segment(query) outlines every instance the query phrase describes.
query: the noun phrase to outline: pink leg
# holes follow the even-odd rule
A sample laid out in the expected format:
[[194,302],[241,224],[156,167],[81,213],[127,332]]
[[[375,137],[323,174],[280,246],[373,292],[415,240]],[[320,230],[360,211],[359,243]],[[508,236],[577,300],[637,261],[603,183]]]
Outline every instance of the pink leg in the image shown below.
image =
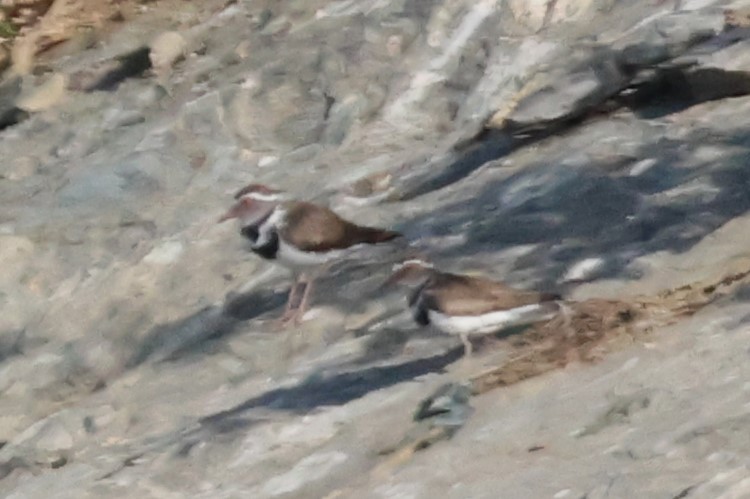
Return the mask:
[[306,284],[304,292],[299,306],[296,312],[295,323],[299,324],[300,323],[305,312],[306,312],[309,300],[309,297],[314,286],[314,279],[309,279]]
[[464,354],[463,358],[466,359],[471,358],[473,353],[473,346],[468,337],[469,336],[465,334],[461,334],[460,337],[464,347]]
[[299,288],[303,285],[306,287],[307,276],[303,273],[296,278],[290,290],[283,315],[279,318],[279,327],[284,327],[287,323],[296,318],[298,310],[298,306],[296,304],[297,298],[299,294]]
[[285,307],[284,313],[283,314],[283,318],[290,314],[294,309],[293,304],[296,302],[300,285],[302,284],[296,280],[290,289]]

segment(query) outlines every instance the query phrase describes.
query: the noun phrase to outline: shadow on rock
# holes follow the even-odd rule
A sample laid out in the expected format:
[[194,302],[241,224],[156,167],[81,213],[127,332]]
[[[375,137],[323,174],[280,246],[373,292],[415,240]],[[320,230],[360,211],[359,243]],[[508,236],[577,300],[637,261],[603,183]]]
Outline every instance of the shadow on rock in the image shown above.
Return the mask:
[[412,335],[411,332],[401,328],[387,328],[382,330],[369,333],[365,345],[363,354],[360,358],[353,362],[354,365],[362,365],[385,359],[390,358],[401,353]]
[[207,417],[201,420],[202,424],[219,424],[221,421],[235,419],[246,411],[258,408],[264,408],[301,413],[305,413],[322,406],[339,406],[362,397],[371,392],[395,385],[429,373],[442,371],[446,366],[459,359],[464,351],[461,347],[439,355],[414,360],[395,365],[370,367],[359,370],[328,375],[321,374],[312,376],[298,385],[275,389],[250,399],[231,409]]
[[24,354],[24,348],[28,342],[25,329],[19,331],[13,331],[0,335],[0,363],[12,357]]
[[244,321],[251,320],[280,307],[284,305],[286,301],[288,293],[286,291],[280,292],[275,292],[264,290],[260,290],[244,294],[228,295],[224,308],[224,314],[237,320]]
[[275,293],[261,290],[239,295],[229,296],[224,306],[209,306],[189,316],[171,323],[157,325],[146,334],[127,366],[133,368],[148,360],[158,361],[173,360],[196,353],[205,353],[215,347],[216,341],[235,332],[240,323],[256,318],[283,305],[286,293]]
[[621,103],[632,110],[640,117],[646,119],[657,118],[680,112],[702,103],[726,98],[746,95],[750,93],[750,77],[745,71],[731,71],[715,68],[701,68],[690,70],[669,68],[657,72],[655,77],[641,84],[634,85],[630,94],[617,98]]
[[120,55],[113,60],[107,63],[90,77],[92,81],[83,85],[83,90],[88,92],[100,90],[101,91],[113,91],[126,79],[140,75],[147,70],[151,68],[150,51],[149,47],[141,47],[128,53]]
[[437,160],[428,168],[423,171],[404,180],[395,197],[400,200],[409,200],[428,193],[445,187],[461,180],[488,162],[504,157],[523,145],[544,138],[541,134],[525,139],[518,139],[507,133],[500,131],[484,130],[476,137],[464,144],[460,144],[448,155]]
[[[221,340],[238,331],[240,324],[260,317],[267,313],[280,310],[286,302],[288,294],[287,290],[279,292],[267,289],[260,289],[241,294],[229,292],[224,304],[209,306],[179,320],[153,327],[139,342],[134,354],[126,366],[132,369],[148,360],[157,362],[175,360],[191,355],[209,353],[215,350]],[[347,298],[347,293],[360,298],[362,290],[361,282],[352,284],[347,276],[338,275],[322,279],[313,298],[315,305],[332,305],[345,308],[351,312],[365,308],[365,300]],[[377,280],[380,275],[371,273],[364,279]]]
[[[589,257],[606,257],[595,277],[638,277],[638,270],[627,266],[639,256],[660,251],[685,252],[728,221],[750,211],[750,172],[745,165],[750,143],[747,130],[741,129],[721,137],[712,137],[713,143],[733,152],[722,157],[720,162],[702,158],[699,150],[706,141],[705,131],[697,130],[685,140],[675,141],[660,139],[644,146],[630,162],[615,172],[601,171],[595,163],[577,164],[533,165],[507,177],[493,181],[479,179],[482,183],[467,182],[463,188],[472,192],[472,197],[439,208],[407,222],[405,232],[444,236],[456,235],[457,229],[465,233],[466,240],[461,245],[443,250],[441,257],[454,258],[521,245],[537,245],[532,251],[517,261],[517,269],[532,269],[541,280],[540,286],[552,286],[560,280],[571,264]],[[630,169],[639,158],[651,163],[636,174]]]

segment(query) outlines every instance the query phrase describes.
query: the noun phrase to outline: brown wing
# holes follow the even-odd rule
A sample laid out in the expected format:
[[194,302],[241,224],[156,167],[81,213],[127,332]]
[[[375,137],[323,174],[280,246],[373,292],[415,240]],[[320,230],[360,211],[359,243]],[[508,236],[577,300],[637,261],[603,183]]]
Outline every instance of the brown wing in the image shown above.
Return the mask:
[[341,218],[330,209],[306,202],[293,202],[286,205],[286,212],[285,223],[280,232],[282,237],[301,250],[319,252],[338,249],[344,249],[357,244],[373,244],[389,241],[401,235],[396,232],[356,225]]
[[560,300],[561,296],[558,294],[545,292],[527,291],[515,289],[499,282],[486,279],[467,276],[467,279],[475,283],[499,299],[506,299],[511,300],[510,295],[516,300],[517,306],[521,306],[533,303]]
[[541,302],[552,299],[552,295],[514,289],[501,283],[480,278],[443,273],[439,273],[425,290],[423,295],[428,302],[428,306],[449,315],[478,315],[495,311],[505,310]]

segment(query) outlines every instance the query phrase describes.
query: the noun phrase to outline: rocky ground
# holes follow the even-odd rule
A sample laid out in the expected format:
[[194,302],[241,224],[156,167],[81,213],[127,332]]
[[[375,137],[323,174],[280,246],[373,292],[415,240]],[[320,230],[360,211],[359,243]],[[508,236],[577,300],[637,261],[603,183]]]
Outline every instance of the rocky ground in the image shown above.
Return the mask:
[[[750,497],[749,233],[750,205],[750,3],[707,0],[348,0],[57,2],[10,44],[0,90],[0,496],[10,498],[65,497],[346,498],[729,498]],[[331,206],[354,221],[399,229],[445,268],[489,275],[521,288],[563,290],[576,313],[572,334],[555,322],[482,342],[474,359],[461,361],[457,339],[417,329],[404,314],[403,296],[379,290],[389,265],[343,266],[319,284],[313,308],[298,329],[274,330],[290,282],[286,274],[247,253],[233,226],[215,224],[235,190],[249,181],[264,182]],[[412,421],[418,405],[442,386],[452,386],[445,415]]]

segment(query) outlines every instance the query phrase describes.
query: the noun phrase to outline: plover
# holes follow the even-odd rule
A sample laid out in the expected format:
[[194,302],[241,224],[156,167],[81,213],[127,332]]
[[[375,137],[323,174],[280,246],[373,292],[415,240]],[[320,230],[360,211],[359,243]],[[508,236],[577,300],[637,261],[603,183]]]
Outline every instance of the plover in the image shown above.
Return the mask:
[[[402,237],[399,232],[358,225],[343,219],[330,209],[308,202],[291,199],[284,192],[259,184],[252,183],[235,194],[236,203],[219,219],[219,223],[232,218],[239,219],[240,233],[250,241],[252,251],[264,259],[273,260],[291,270],[295,277],[281,321],[285,323],[291,319],[298,323],[307,308],[314,280],[326,271],[333,264],[343,260],[364,257],[367,248],[389,242]],[[305,287],[299,306],[294,306],[302,283]]]
[[459,336],[465,348],[465,356],[471,355],[473,348],[468,336],[494,333],[507,328],[550,319],[556,315],[561,308],[559,295],[514,289],[502,283],[483,278],[439,271],[431,264],[421,259],[410,259],[394,267],[394,272],[387,282],[402,284],[413,288],[408,295],[408,305],[416,322],[424,327],[431,324],[443,332]]

